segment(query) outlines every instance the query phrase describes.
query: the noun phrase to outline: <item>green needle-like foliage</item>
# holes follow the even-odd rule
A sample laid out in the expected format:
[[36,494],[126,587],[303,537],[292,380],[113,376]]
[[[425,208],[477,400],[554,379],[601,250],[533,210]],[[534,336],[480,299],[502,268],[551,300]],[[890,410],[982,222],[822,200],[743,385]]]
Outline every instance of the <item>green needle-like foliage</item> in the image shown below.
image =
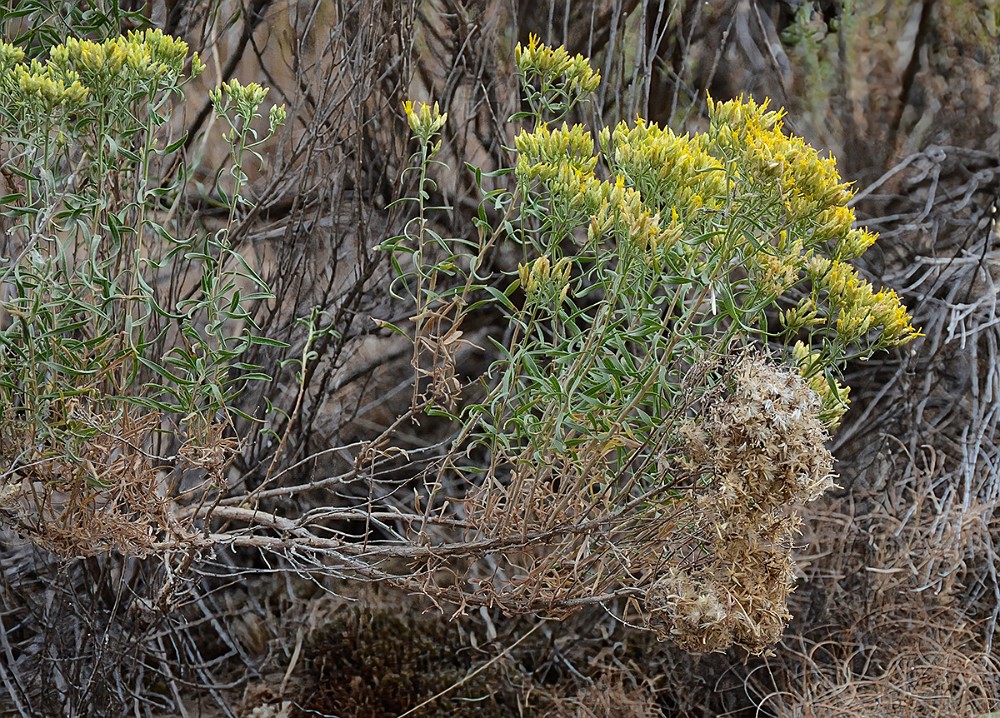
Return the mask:
[[231,189],[220,201],[229,210],[228,223],[218,231],[180,229],[175,221],[190,169],[181,153],[187,136],[173,133],[172,112],[188,79],[205,69],[186,44],[155,29],[98,42],[70,39],[50,49],[47,61],[28,60],[18,47],[0,42],[0,171],[5,189],[0,198],[0,457],[0,498],[17,510],[19,528],[39,542],[72,555],[117,547],[140,552],[164,531],[183,532],[168,519],[165,498],[184,489],[188,498],[206,495],[189,483],[200,475],[206,492],[219,482],[239,443],[232,435],[235,402],[249,382],[268,378],[242,359],[250,347],[269,341],[258,334],[251,308],[271,295],[266,285],[230,245],[229,234],[245,204],[243,163],[285,118],[282,107],[273,109],[268,135],[259,141],[254,128],[266,89],[227,82],[211,96],[219,116],[229,127]]

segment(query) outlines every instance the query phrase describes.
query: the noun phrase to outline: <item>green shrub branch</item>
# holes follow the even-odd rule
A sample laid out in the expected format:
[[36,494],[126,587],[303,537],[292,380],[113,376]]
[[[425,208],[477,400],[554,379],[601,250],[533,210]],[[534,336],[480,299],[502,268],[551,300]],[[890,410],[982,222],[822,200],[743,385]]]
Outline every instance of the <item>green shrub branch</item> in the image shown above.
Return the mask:
[[[798,524],[787,508],[815,498],[832,485],[832,460],[823,442],[847,409],[849,389],[838,381],[845,363],[909,341],[918,335],[894,291],[873,289],[850,264],[876,241],[875,235],[854,226],[850,187],[840,179],[834,162],[782,129],[783,113],[745,99],[708,103],[708,130],[685,136],[641,119],[598,130],[562,122],[601,82],[586,60],[532,40],[516,53],[527,109],[511,119],[520,123],[511,168],[493,174],[514,184],[486,195],[485,207],[503,209],[503,220],[488,225],[480,211],[480,242],[443,238],[432,231],[424,189],[446,117],[435,105],[405,106],[419,148],[413,164],[420,177],[416,231],[389,241],[399,284],[418,306],[412,334],[419,380],[440,375],[442,356],[454,377],[454,353],[435,351],[429,366],[416,360],[420,347],[440,347],[469,313],[488,303],[506,314],[511,325],[477,398],[458,417],[453,402],[460,388],[422,395],[428,403],[447,395],[447,414],[464,424],[460,442],[445,467],[467,477],[466,517],[481,538],[525,542],[521,551],[504,550],[497,558],[507,578],[478,579],[480,597],[513,610],[557,610],[597,596],[628,596],[637,621],[693,650],[715,650],[736,642],[758,652],[777,640],[788,617],[784,602],[792,586],[790,543]],[[480,277],[474,270],[497,240],[521,246],[526,259],[514,273]],[[483,449],[489,466],[476,468],[458,460],[467,439]],[[443,261],[428,262],[431,243]],[[437,323],[431,332],[424,319],[433,313]]]

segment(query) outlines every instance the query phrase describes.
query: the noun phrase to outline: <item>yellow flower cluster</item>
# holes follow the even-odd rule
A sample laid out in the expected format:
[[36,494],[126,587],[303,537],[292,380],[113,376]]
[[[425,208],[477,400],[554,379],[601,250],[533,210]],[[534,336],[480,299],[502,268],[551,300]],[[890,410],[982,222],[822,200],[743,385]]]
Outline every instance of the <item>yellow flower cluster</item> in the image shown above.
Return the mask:
[[598,160],[594,153],[594,141],[590,132],[583,125],[575,125],[571,128],[564,123],[561,128],[550,131],[547,125],[543,123],[533,132],[522,131],[515,139],[515,146],[519,154],[518,171],[519,176],[546,178],[556,175],[559,168],[566,166],[585,174],[593,174]]
[[546,292],[557,294],[559,303],[566,299],[572,266],[569,258],[565,257],[559,260],[553,265],[546,256],[541,256],[528,265],[519,264],[519,276],[521,287],[530,298]]
[[757,103],[752,97],[726,102],[716,102],[709,96],[708,101],[709,116],[713,123],[719,127],[744,128],[760,132],[781,127],[781,121],[784,115],[783,111],[767,111],[768,100],[761,104]]
[[[756,229],[744,261],[751,278],[766,295],[778,296],[801,280],[805,263],[817,249],[843,262],[861,256],[877,238],[873,233],[851,228],[856,218],[847,203],[851,196],[847,185],[841,181],[833,159],[823,158],[801,138],[782,133],[781,115],[750,99],[720,103],[709,100],[711,123],[708,133],[684,137],[639,118],[632,127],[623,122],[613,130],[606,128],[600,132],[600,145],[612,169],[626,178],[627,186],[636,188],[649,206],[660,211],[676,211],[685,225],[725,209],[724,223],[738,216],[755,217],[774,208],[772,231]],[[711,247],[717,251],[721,242],[733,239],[727,234],[714,233]]]
[[838,240],[833,256],[836,259],[842,261],[849,261],[857,258],[864,254],[877,240],[877,234],[859,228],[857,229],[851,229]]
[[29,65],[16,64],[0,76],[0,86],[14,97],[16,104],[21,104],[23,109],[30,114],[34,112],[52,113],[56,108],[65,106],[70,108],[84,103],[88,96],[88,89],[81,83],[78,75],[73,71],[59,72],[50,65],[43,65],[34,59]]
[[[113,38],[100,43],[72,38],[50,52],[50,63],[61,70],[72,70],[78,72],[89,86],[95,87],[114,80],[134,80],[147,83],[166,78],[173,81],[182,74],[189,52],[188,45],[181,40],[166,35],[159,30],[147,30],[140,32],[131,32],[126,36]],[[195,52],[191,61],[191,75],[196,76],[205,69]]]
[[[8,43],[0,43],[0,88],[11,95],[22,111],[29,113],[50,112],[61,107],[70,109],[83,103],[93,94],[106,95],[130,87],[156,89],[165,84],[175,83],[183,71],[188,55],[188,44],[163,34],[160,30],[148,30],[141,32],[132,32],[126,37],[117,37],[100,43],[72,38],[51,49],[49,60],[44,64],[36,60],[23,64],[24,52]],[[191,61],[192,75],[199,74],[205,67],[194,54]]]
[[822,326],[826,323],[826,319],[820,315],[815,300],[811,297],[803,297],[795,306],[781,312],[780,317],[781,324],[791,335],[801,330],[811,330]]
[[655,268],[659,268],[662,255],[673,247],[683,234],[683,226],[675,209],[671,211],[671,221],[664,223],[659,213],[651,213],[647,210],[640,192],[627,186],[620,174],[613,183],[596,180],[590,182],[584,193],[585,200],[591,217],[588,236],[593,243],[606,235],[615,238],[619,244],[625,242],[645,255],[647,262]]
[[815,288],[826,293],[832,314],[836,314],[836,331],[839,339],[845,344],[857,342],[873,331],[878,333],[877,346],[888,347],[901,345],[921,335],[912,325],[910,316],[894,291],[890,290],[875,291],[869,283],[860,277],[852,266],[838,260],[830,260],[819,256],[809,259],[807,270]]
[[646,200],[662,211],[668,208],[676,209],[682,219],[688,221],[700,208],[717,209],[722,206],[728,193],[724,169],[718,159],[712,156],[700,142],[688,136],[678,136],[674,132],[639,118],[633,128],[622,122],[612,131],[605,127],[600,134],[600,143],[603,151],[616,171],[626,176],[630,185],[638,189]]
[[515,60],[519,71],[527,84],[538,78],[544,90],[561,85],[574,94],[581,95],[593,93],[600,85],[601,77],[591,66],[588,59],[581,55],[570,56],[564,47],[552,48],[540,43],[538,36],[531,33],[527,47],[518,44],[515,49]]
[[[519,154],[514,173],[526,187],[539,182],[552,200],[551,209],[578,227],[588,222],[588,237],[595,246],[608,237],[619,248],[636,247],[651,267],[658,271],[665,252],[701,253],[721,261],[727,279],[753,289],[753,302],[772,302],[799,283],[809,283],[812,292],[797,305],[778,314],[789,338],[825,330],[838,347],[858,346],[863,353],[902,344],[919,335],[894,291],[875,291],[847,262],[860,256],[877,240],[876,234],[856,228],[849,185],[841,180],[834,159],[822,156],[799,137],[785,135],[782,126],[783,111],[770,111],[767,104],[743,98],[727,102],[709,100],[710,130],[696,135],[680,135],[639,118],[633,123],[600,130],[598,144],[614,180],[599,180],[593,135],[582,125],[552,129],[543,123],[533,131],[522,131],[514,143]],[[518,51],[521,72],[571,73],[592,79],[585,59],[544,47],[534,39]],[[824,355],[820,374],[803,375],[824,398],[824,410],[834,423],[846,407],[846,387],[831,393],[825,369],[844,357]]]
[[243,118],[245,122],[250,122],[268,93],[268,88],[263,87],[257,83],[250,83],[244,86],[235,78],[212,90],[209,94],[211,100],[218,110],[230,102],[236,106],[237,114]]
[[429,140],[443,128],[447,120],[447,113],[441,113],[437,101],[432,105],[420,102],[416,103],[408,100],[403,103],[404,112],[412,133],[422,144],[426,144]]
[[2,73],[19,63],[23,61],[25,55],[23,51],[19,48],[6,42],[0,41],[0,73]]
[[824,158],[801,137],[785,135],[782,131],[782,111],[767,111],[768,103],[758,104],[752,98],[718,102],[708,98],[710,128],[708,134],[716,155],[725,161],[744,177],[761,185],[770,186],[776,183],[789,222],[813,221],[818,240],[833,239],[849,231],[854,220],[853,211],[846,206],[852,195],[847,184],[842,182],[832,157]]
[[[239,133],[248,126],[258,115],[258,110],[270,90],[256,83],[242,84],[235,78],[209,92],[209,97],[219,118],[228,118],[230,109],[234,107],[236,116],[242,120],[242,126],[233,124],[234,120],[228,119],[232,131],[223,134],[223,139],[228,142],[234,142]],[[272,133],[284,123],[287,117],[285,105],[275,105],[269,109],[269,128]]]
[[515,174],[522,182],[539,181],[545,184],[552,196],[561,200],[574,211],[589,219],[589,238],[594,243],[606,236],[614,237],[618,242],[627,242],[648,256],[650,263],[656,263],[661,253],[671,247],[682,235],[682,229],[676,209],[672,211],[672,219],[665,227],[658,212],[650,212],[642,194],[627,183],[624,175],[618,175],[613,182],[599,180],[594,173],[598,159],[594,154],[593,136],[582,125],[551,130],[542,123],[534,132],[522,131],[514,141],[519,154]]
[[850,387],[842,385],[837,379],[828,378],[825,368],[828,362],[823,357],[821,353],[812,351],[805,343],[799,341],[793,346],[792,355],[799,374],[808,386],[819,398],[821,404],[817,416],[824,426],[831,430],[836,428],[849,407],[849,399]]
[[781,230],[775,246],[763,247],[752,254],[749,264],[753,280],[766,296],[778,297],[800,280],[802,263],[803,243],[801,237],[790,242],[787,231]]

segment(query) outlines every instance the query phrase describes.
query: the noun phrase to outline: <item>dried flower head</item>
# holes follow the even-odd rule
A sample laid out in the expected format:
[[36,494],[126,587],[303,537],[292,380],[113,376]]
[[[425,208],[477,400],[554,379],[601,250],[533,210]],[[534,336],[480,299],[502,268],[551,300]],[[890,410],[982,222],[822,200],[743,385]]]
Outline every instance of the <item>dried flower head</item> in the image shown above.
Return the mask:
[[828,436],[819,416],[821,401],[794,370],[776,366],[763,355],[747,354],[732,363],[727,390],[711,399],[702,427],[683,425],[680,431],[691,460],[706,469],[712,478],[709,491],[698,499],[699,517],[694,532],[709,539],[693,564],[675,566],[649,588],[645,600],[651,626],[686,650],[702,652],[722,650],[736,643],[754,652],[763,652],[778,640],[790,617],[785,603],[794,585],[791,543],[800,523],[791,511],[797,506],[813,500],[833,486],[832,457],[825,445]]

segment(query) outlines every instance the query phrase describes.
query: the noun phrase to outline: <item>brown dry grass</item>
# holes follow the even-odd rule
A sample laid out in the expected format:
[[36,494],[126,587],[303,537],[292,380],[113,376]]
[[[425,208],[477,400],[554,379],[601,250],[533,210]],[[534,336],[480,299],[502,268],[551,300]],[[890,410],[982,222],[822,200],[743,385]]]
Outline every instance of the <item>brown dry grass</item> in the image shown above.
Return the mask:
[[0,487],[4,493],[2,508],[18,531],[47,549],[66,556],[87,556],[112,550],[142,553],[170,527],[166,502],[159,494],[160,482],[155,467],[142,450],[158,420],[156,416],[142,416],[126,409],[118,415],[113,430],[109,430],[107,419],[80,407],[73,411],[73,418],[83,427],[96,429],[98,433],[88,440],[76,458],[37,454],[32,461],[15,461],[16,456],[31,455],[30,447],[39,443],[30,436],[15,436],[13,429],[3,437],[7,450],[0,454],[11,466],[20,465],[19,469],[3,477]]

